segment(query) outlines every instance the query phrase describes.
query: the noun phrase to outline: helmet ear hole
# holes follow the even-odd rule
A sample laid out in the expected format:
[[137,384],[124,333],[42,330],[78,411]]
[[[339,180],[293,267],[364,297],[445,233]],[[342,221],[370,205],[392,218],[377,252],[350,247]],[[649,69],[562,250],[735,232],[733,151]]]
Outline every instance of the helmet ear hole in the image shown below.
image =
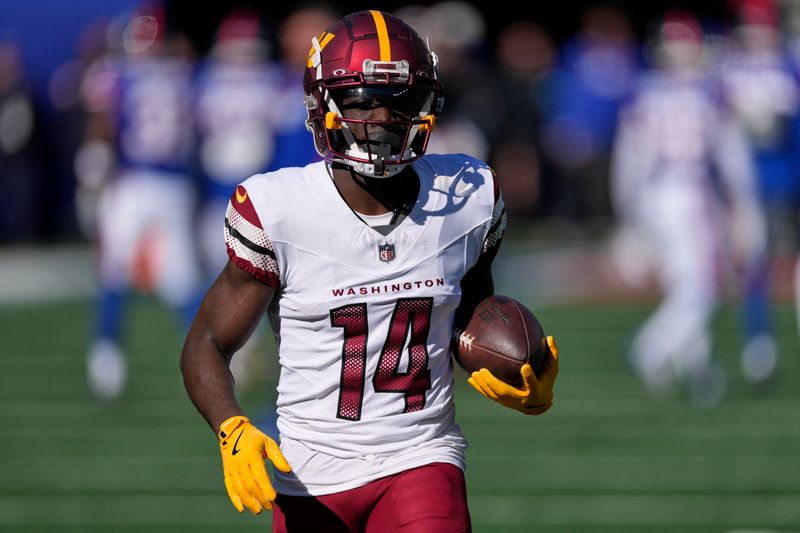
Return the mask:
[[325,116],[325,128],[331,130],[337,129],[341,129],[342,125],[339,120],[339,115],[333,111],[328,111]]
[[437,120],[434,115],[427,115],[421,119],[426,123],[418,125],[421,132],[425,132],[432,131],[436,128]]

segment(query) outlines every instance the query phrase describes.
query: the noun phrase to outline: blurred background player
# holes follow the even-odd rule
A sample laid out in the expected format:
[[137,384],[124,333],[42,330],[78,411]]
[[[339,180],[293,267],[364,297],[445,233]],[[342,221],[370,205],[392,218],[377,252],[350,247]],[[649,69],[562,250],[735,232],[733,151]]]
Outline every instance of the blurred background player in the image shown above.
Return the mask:
[[195,106],[199,165],[203,179],[203,202],[200,219],[203,265],[210,282],[228,260],[225,248],[219,244],[219,221],[224,215],[228,200],[237,184],[250,175],[266,171],[271,165],[276,152],[275,131],[281,112],[279,102],[279,78],[276,66],[269,60],[270,46],[263,35],[258,12],[240,8],[229,13],[222,21],[217,31],[215,43],[197,77]]
[[471,4],[458,0],[436,2],[428,7],[410,6],[398,10],[397,15],[427,37],[431,47],[437,51],[439,71],[443,79],[448,79],[447,106],[443,109],[441,121],[437,126],[436,135],[431,138],[427,153],[467,153],[485,161],[489,160],[491,134],[499,127],[502,111],[496,104],[499,100],[495,83],[489,77],[482,74],[486,68],[486,21],[484,15]]
[[[335,18],[325,10],[308,7],[292,13],[281,25],[278,42],[282,61],[273,61],[259,13],[251,9],[238,8],[225,15],[217,30],[215,42],[197,78],[195,107],[198,144],[198,159],[204,185],[199,225],[204,273],[207,287],[222,269],[228,260],[227,250],[219,238],[219,221],[224,219],[225,211],[236,184],[253,175],[287,166],[302,166],[319,158],[308,141],[308,133],[303,120],[302,75],[308,53],[308,39],[303,39],[302,47],[298,46],[301,36],[319,34]],[[256,333],[232,360],[231,368],[238,386],[245,387],[257,381],[264,373],[264,361],[257,354],[260,335]]]
[[[792,196],[787,203],[793,206],[792,213],[793,223],[787,227],[787,235],[794,236],[789,242],[794,249],[794,254],[793,291],[794,295],[797,332],[800,336],[800,256],[797,249],[800,244],[800,149],[793,149],[792,165],[794,181],[794,186],[792,190]],[[800,77],[800,0],[785,0],[781,5],[781,25],[784,48],[787,54],[796,77]],[[794,139],[800,139],[800,123],[794,129]]]
[[540,134],[546,160],[555,176],[552,201],[557,214],[588,229],[608,220],[611,214],[608,179],[610,154],[615,132],[619,107],[628,94],[640,66],[640,59],[630,23],[624,11],[610,5],[599,4],[587,7],[581,17],[581,25],[576,34],[561,46],[557,68],[551,75],[547,83],[547,92],[540,107],[543,117]]
[[25,70],[19,46],[11,40],[6,40],[0,34],[0,241],[23,242],[41,235],[40,224],[49,217],[40,213],[42,199],[40,192],[46,188],[42,175],[42,147],[39,138],[42,127],[37,116],[34,99]]
[[[202,203],[198,222],[200,247],[205,287],[209,286],[229,258],[219,239],[219,222],[224,216],[228,201],[236,185],[248,176],[266,171],[271,166],[276,153],[276,129],[282,115],[279,71],[270,58],[270,46],[263,33],[259,14],[251,9],[239,8],[227,13],[217,29],[215,42],[197,77],[195,107],[199,170],[202,176]],[[254,335],[232,361],[232,370],[238,386],[245,387],[258,380],[264,369],[255,367],[258,360],[253,354],[260,335]]]
[[100,398],[111,399],[123,393],[127,380],[127,364],[122,345],[122,326],[125,299],[129,290],[154,291],[179,315],[181,328],[187,327],[194,314],[200,279],[192,223],[196,194],[190,166],[193,146],[191,99],[192,63],[188,60],[185,41],[167,37],[163,13],[159,6],[149,5],[140,9],[127,21],[121,34],[119,54],[93,69],[86,80],[88,107],[92,112],[89,134],[93,142],[108,141],[113,147],[113,160],[100,156],[94,162],[101,166],[111,162],[110,180],[104,184],[97,206],[96,238],[99,293],[96,306],[95,330],[87,358],[88,381],[91,391]]
[[545,178],[549,173],[543,170],[541,139],[538,134],[542,119],[542,101],[547,99],[547,88],[557,61],[557,51],[555,43],[545,27],[529,20],[521,20],[509,24],[499,32],[496,45],[498,89],[501,97],[497,106],[501,121],[491,142],[491,163],[497,174],[501,176],[507,211],[511,220],[531,221],[536,216],[541,216],[542,198],[547,192]]
[[308,132],[305,122],[306,109],[303,99],[303,75],[308,60],[309,48],[308,35],[319,35],[340,16],[324,4],[309,4],[292,11],[280,24],[278,30],[278,50],[277,67],[280,72],[280,99],[277,105],[281,114],[276,129],[276,151],[269,170],[295,166],[304,166],[309,163],[320,159],[312,143],[308,143]]
[[[612,169],[612,194],[621,232],[641,235],[642,241],[651,244],[652,263],[663,291],[663,300],[635,335],[630,348],[630,363],[649,391],[656,396],[683,385],[692,401],[701,406],[715,405],[723,398],[727,381],[723,371],[712,359],[711,323],[721,283],[724,228],[723,209],[728,207],[754,242],[763,238],[764,223],[756,200],[753,168],[746,140],[732,113],[725,107],[706,70],[702,31],[696,18],[687,11],[672,11],[660,22],[649,52],[654,65],[638,82],[633,96],[621,113]],[[616,259],[622,273],[629,276],[641,274],[633,269],[642,257],[641,248],[625,247]],[[728,203],[723,206],[710,169],[714,168]]]
[[[726,98],[745,131],[755,164],[757,185],[756,190],[768,229],[768,239],[740,242],[736,248],[744,267],[744,347],[741,354],[742,372],[749,381],[757,383],[765,381],[773,375],[778,361],[778,351],[769,322],[772,255],[794,248],[793,233],[787,229],[795,224],[795,207],[792,203],[796,183],[793,152],[798,146],[796,137],[800,96],[796,79],[789,60],[783,52],[779,33],[777,8],[771,0],[739,0],[734,3],[737,23],[722,63],[720,73]],[[733,238],[749,235],[745,228],[736,227]]]

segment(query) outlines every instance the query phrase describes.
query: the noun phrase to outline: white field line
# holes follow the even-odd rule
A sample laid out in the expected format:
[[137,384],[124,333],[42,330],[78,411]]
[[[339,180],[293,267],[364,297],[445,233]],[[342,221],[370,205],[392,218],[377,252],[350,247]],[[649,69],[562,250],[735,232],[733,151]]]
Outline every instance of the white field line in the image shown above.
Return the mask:
[[20,247],[0,248],[0,304],[9,304],[82,298],[91,296],[95,289],[92,253],[88,246],[71,246],[41,247]]

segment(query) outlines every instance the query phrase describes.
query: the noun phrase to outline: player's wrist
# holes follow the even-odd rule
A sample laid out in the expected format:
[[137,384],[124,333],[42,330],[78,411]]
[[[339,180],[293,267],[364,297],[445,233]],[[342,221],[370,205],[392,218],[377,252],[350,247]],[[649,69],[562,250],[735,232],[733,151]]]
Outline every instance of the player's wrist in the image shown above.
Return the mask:
[[217,434],[220,441],[223,446],[226,444],[225,440],[239,427],[250,422],[248,418],[242,415],[235,415],[224,420],[220,425]]

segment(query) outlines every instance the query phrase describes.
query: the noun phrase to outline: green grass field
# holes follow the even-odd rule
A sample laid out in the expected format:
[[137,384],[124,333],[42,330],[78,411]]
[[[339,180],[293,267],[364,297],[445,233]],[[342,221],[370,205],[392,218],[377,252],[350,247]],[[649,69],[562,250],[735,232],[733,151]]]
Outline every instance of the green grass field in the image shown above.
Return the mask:
[[[780,373],[771,387],[759,390],[743,382],[738,372],[738,318],[729,308],[722,311],[715,324],[718,357],[730,372],[730,396],[714,410],[696,410],[683,398],[657,402],[649,399],[625,368],[620,353],[628,334],[650,309],[644,304],[570,306],[536,309],[547,331],[557,336],[562,353],[556,406],[544,417],[524,417],[483,399],[460,378],[457,417],[470,441],[467,483],[475,532],[651,532],[800,531],[800,355],[792,310],[786,304],[774,312],[782,358]],[[215,437],[191,405],[183,389],[178,368],[179,339],[170,316],[158,303],[142,298],[133,304],[129,335],[132,381],[126,399],[114,405],[97,404],[88,394],[84,380],[84,359],[90,316],[87,302],[0,306],[0,531],[105,531],[268,531],[269,517],[236,514],[225,493]],[[267,379],[244,397],[243,403],[256,419],[274,399],[274,383]]]

